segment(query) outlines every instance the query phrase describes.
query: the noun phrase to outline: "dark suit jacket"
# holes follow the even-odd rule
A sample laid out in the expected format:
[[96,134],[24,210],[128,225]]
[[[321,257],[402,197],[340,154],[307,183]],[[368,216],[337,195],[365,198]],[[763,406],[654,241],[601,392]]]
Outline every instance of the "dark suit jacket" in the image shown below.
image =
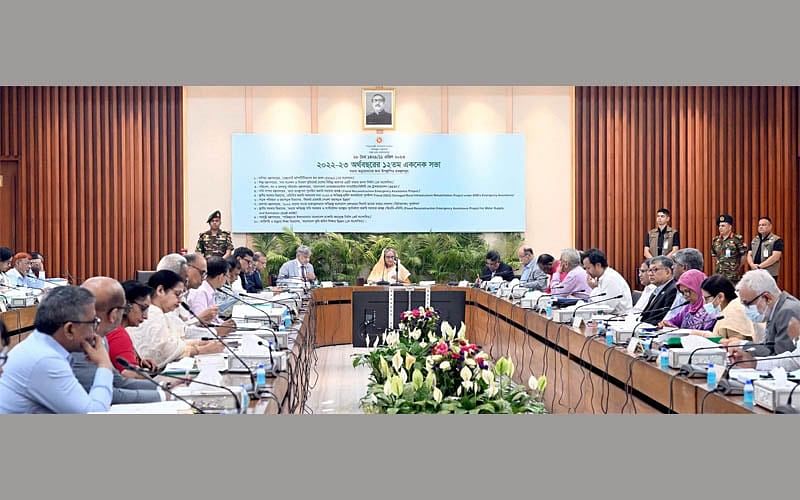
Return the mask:
[[[510,281],[514,279],[514,274],[512,269],[507,263],[500,262],[498,269],[493,275],[502,277],[506,281]],[[484,267],[482,271],[480,276],[481,280],[486,281],[490,280],[492,277],[492,271],[488,267]]]
[[[131,379],[123,378],[116,368],[112,368],[113,376],[112,404],[148,403],[162,401],[160,396],[152,382],[148,380]],[[88,392],[91,390],[97,366],[86,358],[83,352],[70,353],[70,364],[74,374],[83,388]]]
[[254,272],[249,274],[241,273],[240,278],[242,286],[245,289],[246,293],[257,293],[263,290],[263,286],[261,282],[260,274],[258,272]]
[[384,111],[379,114],[377,114],[374,112],[369,113],[366,117],[366,123],[369,125],[392,125],[392,115],[388,112]]
[[755,346],[754,355],[763,357],[776,355],[788,351],[794,351],[795,347],[792,340],[788,335],[788,325],[789,321],[792,317],[796,317],[800,318],[800,301],[796,298],[784,291],[779,297],[776,303],[774,312],[770,320],[767,322],[764,342],[774,342],[774,345],[764,346]]
[[655,325],[664,319],[673,303],[677,293],[677,286],[675,281],[671,280],[661,291],[657,296],[653,295],[642,313],[640,321]]

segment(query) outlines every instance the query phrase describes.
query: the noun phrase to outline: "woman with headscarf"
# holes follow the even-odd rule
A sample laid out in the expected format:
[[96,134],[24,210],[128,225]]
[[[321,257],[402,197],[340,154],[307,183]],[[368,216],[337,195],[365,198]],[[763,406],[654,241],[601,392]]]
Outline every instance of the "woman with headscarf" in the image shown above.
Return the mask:
[[683,273],[680,277],[677,283],[678,290],[686,300],[686,305],[673,317],[668,320],[661,321],[658,326],[665,327],[677,327],[685,329],[702,330],[712,330],[716,321],[716,314],[708,312],[704,306],[705,302],[701,287],[707,276],[701,271],[693,269]]
[[[367,283],[379,283],[383,282],[394,283],[398,282],[410,284],[410,273],[399,261],[396,250],[391,247],[387,247],[382,252],[381,258],[373,267],[367,279]],[[399,280],[397,277],[399,271]]]

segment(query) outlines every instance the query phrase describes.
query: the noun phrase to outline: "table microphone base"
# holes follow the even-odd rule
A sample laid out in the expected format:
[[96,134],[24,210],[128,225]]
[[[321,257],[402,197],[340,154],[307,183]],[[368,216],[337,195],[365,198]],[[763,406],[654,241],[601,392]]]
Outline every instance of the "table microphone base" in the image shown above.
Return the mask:
[[724,379],[719,381],[718,386],[720,392],[726,395],[743,395],[744,391],[743,392],[744,384],[743,384],[737,380]]

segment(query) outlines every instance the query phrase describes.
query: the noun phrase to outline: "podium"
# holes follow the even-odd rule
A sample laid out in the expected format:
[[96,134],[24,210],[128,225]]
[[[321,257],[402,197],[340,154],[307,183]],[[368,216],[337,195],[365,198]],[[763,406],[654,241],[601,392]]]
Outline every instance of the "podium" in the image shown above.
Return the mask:
[[442,321],[446,321],[457,328],[465,318],[465,290],[432,290],[428,288],[411,286],[403,287],[365,287],[356,289],[352,295],[352,342],[355,347],[366,347],[366,339],[369,335],[371,345],[377,335],[382,335],[385,331],[396,329],[402,312],[412,309],[426,306],[426,299],[439,314]]

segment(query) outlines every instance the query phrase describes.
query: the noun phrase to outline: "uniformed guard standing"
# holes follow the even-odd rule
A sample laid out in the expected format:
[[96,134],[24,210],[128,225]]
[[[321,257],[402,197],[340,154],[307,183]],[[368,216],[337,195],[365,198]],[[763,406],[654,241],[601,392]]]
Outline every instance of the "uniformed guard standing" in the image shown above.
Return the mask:
[[650,230],[645,234],[644,243],[644,257],[647,259],[657,256],[663,255],[671,257],[680,247],[679,232],[668,225],[671,218],[669,209],[663,208],[659,208],[656,214],[656,227]]
[[229,256],[234,248],[231,233],[226,231],[220,230],[221,220],[221,212],[218,210],[209,215],[207,222],[210,226],[209,230],[200,234],[196,247],[196,251],[203,254],[207,258],[213,256],[225,258]]
[[747,250],[742,235],[733,233],[733,225],[734,221],[732,216],[728,214],[722,214],[717,218],[719,233],[712,241],[711,248],[715,266],[714,273],[723,275],[733,282],[734,284],[738,282],[741,276]]
[[764,216],[759,218],[758,225],[758,234],[753,238],[747,258],[750,269],[762,269],[767,270],[777,283],[780,267],[780,263],[784,249],[784,242],[780,236],[772,233],[773,227],[772,222],[770,217]]

